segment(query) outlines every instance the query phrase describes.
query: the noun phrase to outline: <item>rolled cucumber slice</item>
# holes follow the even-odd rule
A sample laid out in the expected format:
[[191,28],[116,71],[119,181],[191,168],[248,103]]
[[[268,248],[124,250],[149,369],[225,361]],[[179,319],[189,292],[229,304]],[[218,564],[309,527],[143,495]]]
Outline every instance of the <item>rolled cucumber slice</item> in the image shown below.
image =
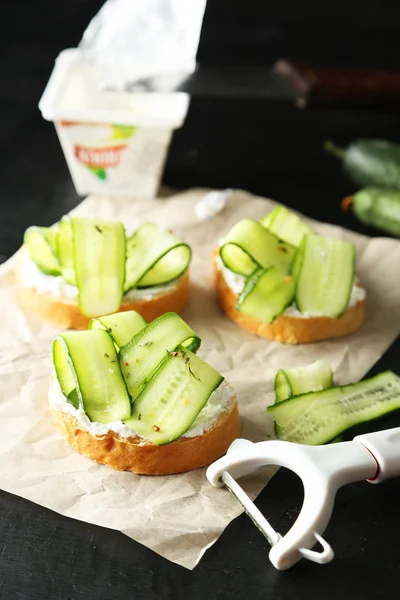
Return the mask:
[[224,378],[207,363],[197,356],[189,351],[179,348],[176,353],[168,355],[166,359],[134,403],[132,415],[125,423],[140,435],[158,445],[164,445],[172,442],[183,435],[190,427],[208,400],[213,391],[221,384]]
[[55,340],[53,344],[53,363],[56,371],[56,375],[63,393],[67,399],[75,408],[79,408],[79,398],[76,389],[76,381],[72,372],[68,352],[65,347],[64,342],[60,340]]
[[87,218],[75,218],[71,220],[73,239],[73,249],[74,265],[79,293],[79,306],[82,313],[89,317],[94,317],[107,314],[114,313],[119,309],[122,301],[125,276],[126,245],[124,228],[121,222]]
[[51,247],[53,251],[56,255],[57,257],[57,246],[56,242],[58,230],[58,226],[55,226],[51,227],[40,227],[41,230],[46,240]]
[[162,230],[152,223],[144,223],[127,241],[126,277],[124,287],[125,292],[136,287],[150,287],[170,282],[181,276],[188,268],[191,258],[191,250],[189,246],[168,232]]
[[283,369],[279,370],[275,378],[275,401],[280,402],[294,396],[310,392],[318,391],[332,387],[333,383],[333,373],[330,363],[325,359],[321,359],[303,367]]
[[74,382],[79,405],[85,412],[91,421],[106,423],[123,420],[129,418],[131,414],[131,408],[130,399],[119,366],[113,341],[106,331],[96,330],[68,332],[58,336],[55,340],[53,346],[53,361],[60,386],[65,396],[69,396],[73,390],[72,386]]
[[356,425],[379,418],[390,412],[400,409],[400,377],[390,371],[386,371],[372,378],[364,380],[359,383],[335,387],[317,392],[313,392],[293,397],[268,407],[267,412],[271,413],[278,428],[280,439],[293,442],[313,445],[324,444],[336,438],[339,434]]
[[237,301],[237,309],[241,312],[267,323],[272,323],[278,315],[282,313],[293,301],[295,292],[295,282],[292,276],[283,275],[274,266],[267,269],[259,269],[252,275],[247,280],[244,288]]
[[56,276],[61,275],[61,268],[59,262],[55,253],[47,238],[46,228],[32,226],[25,231],[24,238],[24,243],[32,259],[41,271],[49,275]]
[[295,253],[295,249],[282,242],[274,235],[265,229],[259,222],[249,219],[243,219],[236,224],[228,233],[220,250],[220,256],[225,266],[233,272],[246,276],[251,275],[258,267],[265,268],[273,266],[279,271],[286,274],[289,273],[290,267]]
[[76,285],[76,277],[74,265],[73,248],[73,238],[71,220],[69,217],[63,217],[60,221],[56,240],[57,254],[61,265],[62,275],[67,282],[73,285]]
[[[303,367],[291,369],[281,369],[277,374],[275,378],[275,402],[278,403],[291,397],[300,395],[329,388],[333,386],[333,374],[331,366],[325,358]],[[295,420],[304,408],[299,406],[298,410],[294,405],[292,417]],[[275,431],[278,437],[280,437],[280,426],[275,422]],[[314,400],[311,394],[310,395],[310,405]]]
[[289,210],[286,207],[279,205],[268,214],[260,220],[260,224],[281,240],[290,245],[298,248],[305,234],[313,233],[312,232],[311,228],[294,213]]
[[326,237],[314,234],[309,234],[304,237],[304,245],[302,250],[304,253],[301,265],[298,270],[296,292],[296,303],[299,310],[303,313],[309,313],[315,316],[326,316],[334,318],[340,317],[347,309],[354,281],[355,255],[355,245],[345,240]]
[[156,263],[137,283],[137,288],[145,288],[152,287],[169,283],[177,279],[187,271],[191,258],[191,249],[187,245],[182,243],[182,244],[173,248],[160,258]]
[[302,241],[295,254],[294,259],[291,266],[291,274],[297,279],[298,276],[300,272],[303,262],[304,258],[305,236],[304,236]]
[[99,329],[106,330],[112,338],[118,349],[125,345],[140,331],[147,325],[145,320],[138,312],[131,310],[133,311],[128,311],[116,313],[115,314],[93,319],[89,323],[89,329]]
[[178,346],[183,345],[188,349],[195,352],[200,347],[200,339],[190,327],[175,313],[166,313],[149,324],[132,338],[129,343],[120,349],[119,358],[121,370],[133,402],[153,376],[155,372],[170,353],[175,351]]

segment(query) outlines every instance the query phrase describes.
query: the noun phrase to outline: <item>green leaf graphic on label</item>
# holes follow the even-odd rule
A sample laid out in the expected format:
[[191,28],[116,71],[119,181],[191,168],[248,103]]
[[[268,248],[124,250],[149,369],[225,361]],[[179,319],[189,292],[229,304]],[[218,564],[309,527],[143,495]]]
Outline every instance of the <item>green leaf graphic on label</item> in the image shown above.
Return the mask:
[[98,167],[87,166],[87,167],[93,174],[99,178],[99,179],[104,180],[106,179],[106,171],[104,168]]
[[113,133],[113,134],[110,139],[124,139],[132,137],[136,129],[137,128],[133,126],[117,125],[112,125]]

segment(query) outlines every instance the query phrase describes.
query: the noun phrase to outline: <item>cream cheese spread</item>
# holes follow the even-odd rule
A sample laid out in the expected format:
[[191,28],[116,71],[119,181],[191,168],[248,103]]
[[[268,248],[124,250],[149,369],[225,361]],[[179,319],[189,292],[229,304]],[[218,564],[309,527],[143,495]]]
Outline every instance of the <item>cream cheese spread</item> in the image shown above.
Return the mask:
[[196,217],[200,221],[204,221],[210,219],[220,213],[224,209],[233,193],[232,189],[227,189],[222,191],[211,191],[206,194],[196,203],[195,208]]
[[[78,298],[78,288],[74,285],[70,284],[61,276],[54,276],[43,273],[31,258],[26,251],[20,271],[20,276],[23,283],[26,287],[35,289],[39,293],[47,294],[56,299],[67,299],[72,300]],[[170,283],[149,288],[137,289],[132,289],[125,294],[124,299],[133,301],[137,300],[142,301],[150,300],[158,296],[168,292],[172,292],[179,284],[180,278]]]
[[[60,410],[76,418],[80,425],[89,432],[92,436],[101,436],[113,432],[124,438],[138,437],[138,434],[132,429],[119,421],[102,424],[90,421],[83,409],[76,409],[67,400],[63,394],[58,381],[55,371],[54,370],[49,391],[49,402],[51,407],[55,410]],[[191,426],[182,437],[190,438],[198,436],[209,430],[217,421],[220,415],[229,409],[233,398],[235,394],[233,389],[227,382],[223,381],[221,385],[213,392],[205,405]]]

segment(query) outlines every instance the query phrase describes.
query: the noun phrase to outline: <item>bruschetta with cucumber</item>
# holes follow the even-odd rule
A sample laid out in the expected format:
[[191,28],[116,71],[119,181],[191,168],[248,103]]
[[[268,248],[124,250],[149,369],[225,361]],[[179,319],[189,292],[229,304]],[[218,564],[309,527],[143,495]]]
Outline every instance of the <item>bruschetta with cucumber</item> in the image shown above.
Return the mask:
[[355,246],[346,240],[318,235],[294,213],[282,206],[278,206],[261,220],[244,219],[237,223],[225,236],[213,254],[215,288],[220,306],[227,316],[242,328],[263,337],[280,342],[296,344],[313,342],[347,335],[359,329],[364,322],[366,311],[366,291],[355,275]]
[[113,468],[143,474],[170,474],[188,471],[209,464],[225,453],[232,442],[241,432],[235,391],[213,367],[196,354],[202,340],[176,313],[167,313],[148,323],[136,311],[126,311],[91,320],[87,330],[63,332],[53,342],[53,372],[50,385],[49,400],[54,416],[54,422],[73,449],[89,458]]
[[167,311],[179,312],[187,301],[189,289],[189,267],[191,260],[190,246],[152,223],[144,223],[128,237],[122,222],[112,220],[64,216],[56,226],[50,228],[40,227],[29,227],[26,231],[17,266],[18,294],[21,304],[35,314],[63,328],[84,329],[91,318],[120,311],[135,310],[147,320],[152,320]]

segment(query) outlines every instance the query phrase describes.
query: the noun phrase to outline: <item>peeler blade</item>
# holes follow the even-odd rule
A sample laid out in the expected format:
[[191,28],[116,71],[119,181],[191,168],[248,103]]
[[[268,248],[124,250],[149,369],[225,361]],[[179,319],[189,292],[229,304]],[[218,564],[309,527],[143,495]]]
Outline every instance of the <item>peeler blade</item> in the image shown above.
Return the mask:
[[251,519],[256,526],[269,542],[271,546],[275,545],[282,537],[271,525],[251,500],[234,478],[225,470],[222,474],[222,481],[229,490],[236,498],[243,507],[246,513]]

